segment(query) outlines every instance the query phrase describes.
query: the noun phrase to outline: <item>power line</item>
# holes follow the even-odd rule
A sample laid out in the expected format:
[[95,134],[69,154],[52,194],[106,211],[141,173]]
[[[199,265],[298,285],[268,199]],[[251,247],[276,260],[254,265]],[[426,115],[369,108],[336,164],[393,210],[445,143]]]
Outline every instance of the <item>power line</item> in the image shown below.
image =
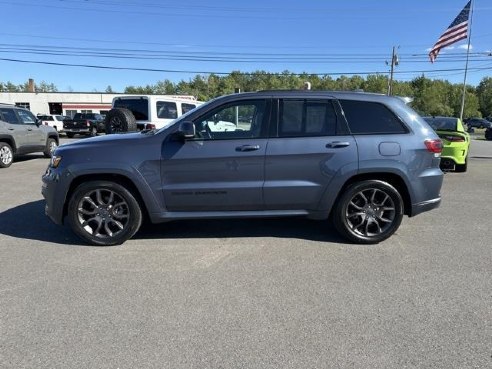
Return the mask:
[[[199,71],[178,70],[151,68],[121,67],[85,64],[65,63],[38,61],[4,58],[0,58],[0,60],[10,62],[32,64],[37,64],[57,66],[93,68],[97,69],[118,70],[140,71],[149,72],[172,73],[195,74],[204,74],[229,75],[234,72]],[[303,76],[307,75],[328,76],[355,75],[385,75],[389,72],[373,71],[369,72],[365,71],[359,71],[355,72],[333,72],[313,73],[309,72],[297,73],[288,73],[288,75]],[[448,69],[428,70],[394,71],[394,74],[417,74],[428,73],[445,72],[464,71],[464,68],[450,68]],[[280,75],[283,73],[257,72],[240,72],[236,72],[245,75],[263,74],[266,75]],[[492,66],[485,67],[469,68],[469,70],[474,71],[492,70]]]

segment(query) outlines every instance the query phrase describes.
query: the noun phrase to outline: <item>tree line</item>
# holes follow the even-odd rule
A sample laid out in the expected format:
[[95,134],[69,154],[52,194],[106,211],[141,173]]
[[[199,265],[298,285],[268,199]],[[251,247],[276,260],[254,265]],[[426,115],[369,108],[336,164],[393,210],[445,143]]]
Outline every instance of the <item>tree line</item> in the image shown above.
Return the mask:
[[[262,90],[291,89],[301,89],[307,81],[311,83],[312,90],[355,91],[361,91],[377,93],[386,93],[388,89],[388,76],[379,74],[369,75],[365,77],[357,76],[341,76],[337,78],[307,74],[296,74],[286,71],[279,73],[270,73],[263,71],[257,71],[253,73],[242,73],[237,71],[224,76],[215,74],[205,75],[197,75],[188,81],[182,80],[176,83],[166,79],[151,85],[141,86],[128,86],[124,89],[124,93],[131,94],[179,94],[194,95],[201,101],[206,101],[221,95],[230,94],[236,91],[246,92]],[[448,116],[459,117],[461,108],[461,100],[463,88],[462,84],[454,84],[444,80],[432,80],[422,75],[409,81],[393,81],[393,95],[413,97],[412,107],[423,115]],[[492,77],[484,77],[477,86],[466,85],[466,101],[464,113],[464,117],[492,117]],[[10,82],[4,83],[0,81],[0,91],[13,92],[21,92],[28,91],[28,83],[17,85]],[[43,81],[35,86],[36,92],[58,92],[56,86]],[[113,92],[112,87],[108,86],[105,92]]]
[[[181,81],[175,84],[169,80],[160,81],[152,85],[126,87],[124,92],[130,94],[188,94],[196,96],[200,101],[206,101],[221,95],[233,93],[238,89],[242,92],[282,89],[302,89],[305,81],[310,82],[312,90],[330,90],[361,91],[377,93],[386,93],[388,89],[388,77],[384,75],[369,75],[365,78],[360,76],[341,76],[337,78],[306,74],[299,75],[286,71],[282,73],[273,74],[262,71],[251,73],[234,72],[226,76],[220,76],[212,74],[207,76],[197,75],[188,81]],[[460,116],[463,85],[451,83],[445,80],[432,80],[423,76],[419,76],[410,81],[393,81],[392,89],[394,95],[414,98],[411,106],[423,115],[446,116]],[[484,77],[476,88],[467,84],[464,117],[492,117],[492,78]]]

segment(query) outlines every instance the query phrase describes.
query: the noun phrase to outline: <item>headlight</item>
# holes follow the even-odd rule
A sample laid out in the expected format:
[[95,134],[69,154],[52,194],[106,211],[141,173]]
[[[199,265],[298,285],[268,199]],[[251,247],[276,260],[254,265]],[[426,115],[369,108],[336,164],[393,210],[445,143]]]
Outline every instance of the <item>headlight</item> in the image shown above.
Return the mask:
[[50,165],[51,167],[56,168],[58,167],[62,159],[62,157],[60,156],[52,156],[51,158]]

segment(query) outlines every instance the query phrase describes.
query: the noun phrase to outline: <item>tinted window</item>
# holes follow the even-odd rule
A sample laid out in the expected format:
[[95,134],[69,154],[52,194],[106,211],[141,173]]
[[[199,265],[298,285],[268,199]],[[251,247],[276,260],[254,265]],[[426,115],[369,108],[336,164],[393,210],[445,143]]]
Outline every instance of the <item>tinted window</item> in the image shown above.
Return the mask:
[[38,119],[45,121],[52,121],[54,120],[53,116],[52,116],[40,115],[42,116],[38,116]]
[[340,100],[341,105],[350,129],[353,134],[385,134],[406,133],[407,131],[400,120],[383,104],[373,102],[346,100]]
[[136,99],[115,99],[113,106],[115,108],[125,108],[131,111],[135,117],[136,120],[149,120],[148,113],[148,99],[134,98]]
[[330,100],[321,100],[317,101],[303,100],[281,100],[280,104],[279,137],[318,136],[335,135],[337,119],[333,106]]
[[197,106],[192,104],[183,103],[182,106],[182,114],[184,114],[193,109]]
[[159,118],[168,119],[176,119],[178,115],[177,114],[177,107],[175,102],[157,101],[156,104],[157,117]]
[[424,117],[424,120],[435,130],[444,130],[457,131],[457,118],[445,117]]
[[10,124],[15,124],[19,123],[17,116],[15,113],[14,109],[4,108],[0,108],[0,119],[1,119],[5,122],[12,123]]

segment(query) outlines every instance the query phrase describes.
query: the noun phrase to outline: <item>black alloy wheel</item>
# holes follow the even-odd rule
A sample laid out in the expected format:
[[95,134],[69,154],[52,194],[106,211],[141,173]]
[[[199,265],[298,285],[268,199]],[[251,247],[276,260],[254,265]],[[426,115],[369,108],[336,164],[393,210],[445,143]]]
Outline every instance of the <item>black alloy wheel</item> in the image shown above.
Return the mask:
[[340,197],[333,211],[332,216],[335,227],[339,233],[352,242],[364,244],[372,244],[381,242],[391,236],[400,226],[403,216],[404,207],[402,198],[398,191],[390,184],[379,180],[367,180],[351,184]]
[[68,215],[73,231],[83,239],[94,245],[108,246],[120,244],[131,238],[138,230],[142,222],[142,213],[139,204],[132,193],[121,185],[117,183],[105,181],[92,181],[79,185],[69,200]]

